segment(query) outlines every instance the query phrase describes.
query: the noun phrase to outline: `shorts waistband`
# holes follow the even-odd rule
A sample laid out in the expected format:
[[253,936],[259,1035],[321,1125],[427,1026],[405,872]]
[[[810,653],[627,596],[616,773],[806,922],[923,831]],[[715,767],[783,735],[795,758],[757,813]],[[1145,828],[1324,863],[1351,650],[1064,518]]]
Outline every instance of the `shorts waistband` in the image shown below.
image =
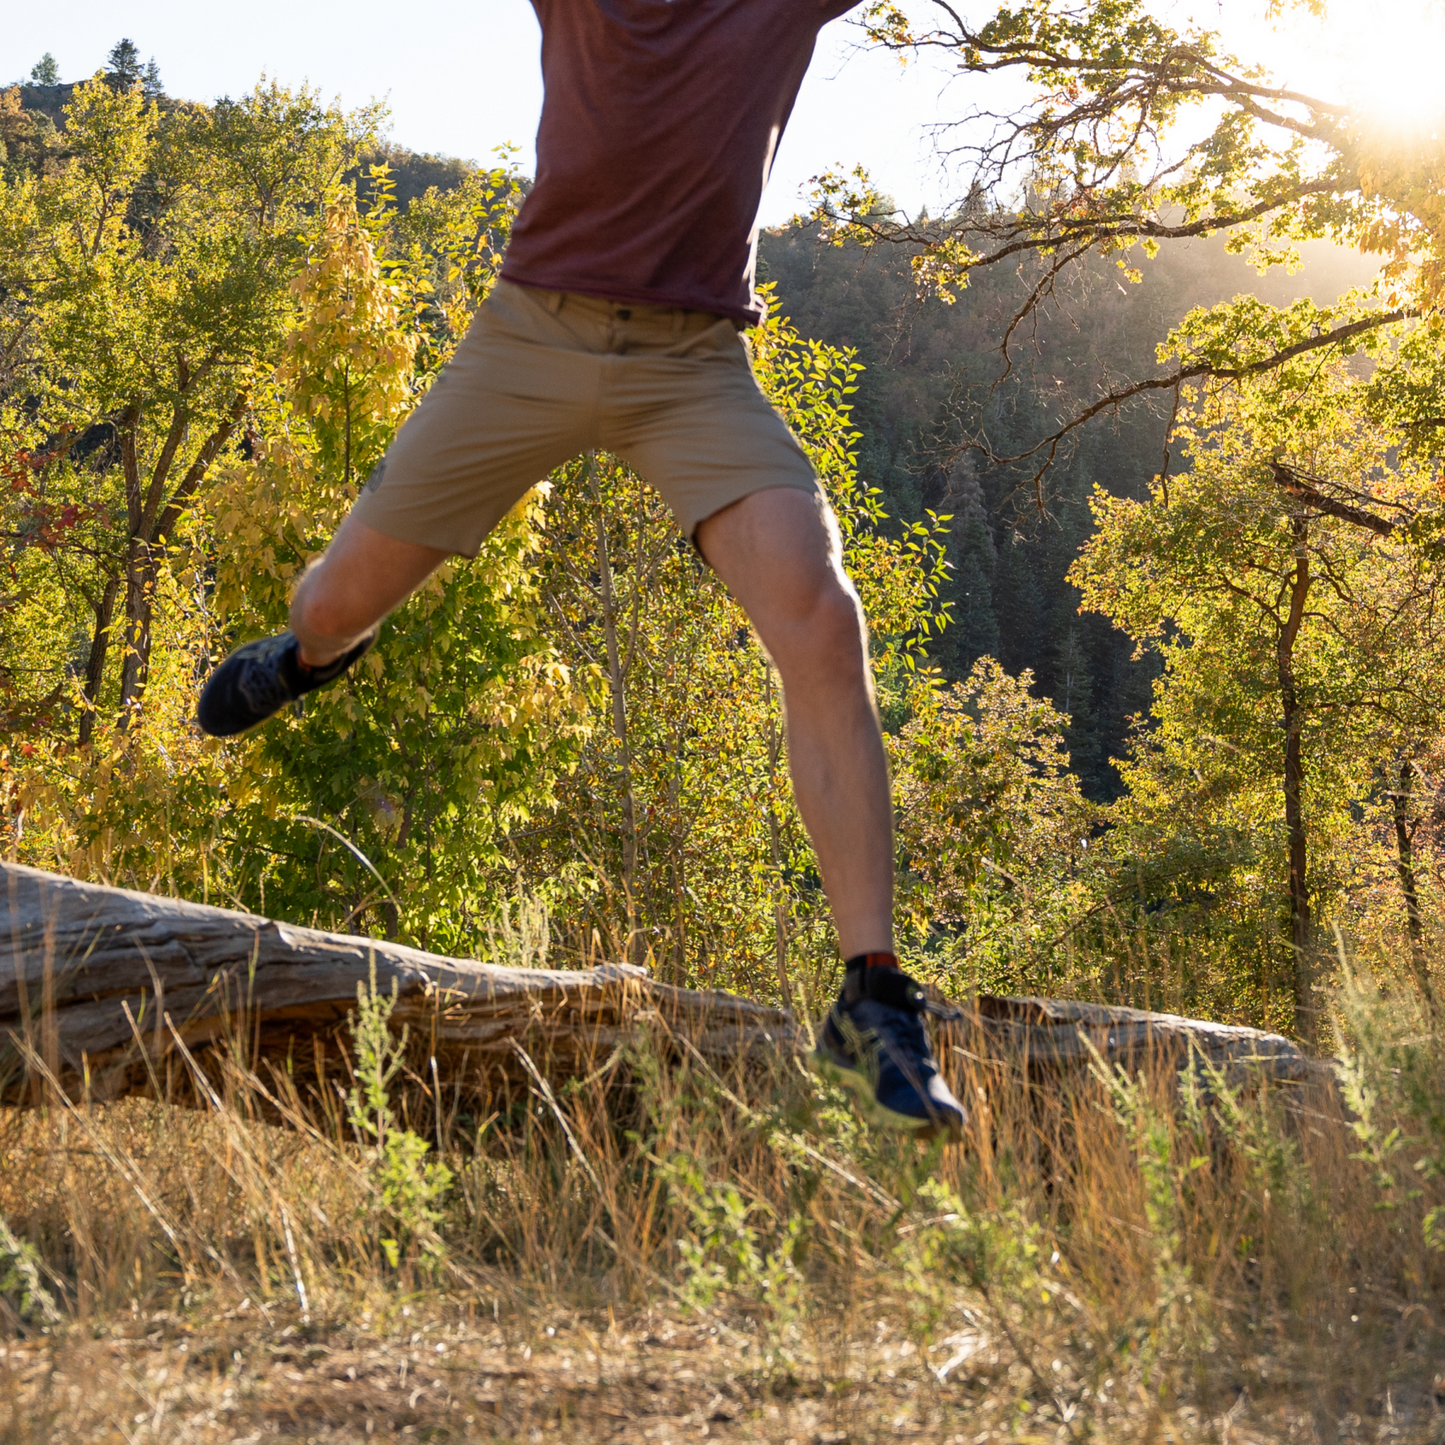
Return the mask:
[[706,330],[727,318],[712,312],[644,303],[611,300],[582,293],[558,291],[521,285],[504,279],[497,284],[517,287],[554,315],[569,313],[597,321],[624,322],[679,333],[687,333]]

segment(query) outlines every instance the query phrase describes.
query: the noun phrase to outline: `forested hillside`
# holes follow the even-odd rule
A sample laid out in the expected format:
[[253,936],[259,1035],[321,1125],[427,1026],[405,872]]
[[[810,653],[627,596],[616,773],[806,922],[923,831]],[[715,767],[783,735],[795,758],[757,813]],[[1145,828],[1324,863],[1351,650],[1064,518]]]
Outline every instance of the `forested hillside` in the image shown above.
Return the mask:
[[1117,796],[1120,780],[1110,760],[1123,755],[1130,716],[1147,713],[1158,654],[1134,657],[1135,643],[1097,613],[1079,614],[1080,594],[1065,576],[1095,524],[1088,503],[1093,486],[1139,499],[1164,465],[1169,401],[1138,400],[1100,418],[1078,435],[1051,473],[1043,500],[1031,484],[1034,463],[994,464],[978,442],[1000,457],[1022,452],[1048,429],[1048,420],[1079,411],[1108,380],[1143,375],[1160,340],[1192,309],[1250,294],[1279,307],[1306,295],[1326,303],[1375,274],[1368,258],[1323,244],[1306,247],[1302,271],[1259,271],[1217,238],[1172,243],[1141,264],[1137,281],[1108,261],[1092,261],[1060,284],[1049,306],[1013,335],[1006,360],[1001,340],[1039,276],[1029,262],[981,275],[950,304],[919,293],[910,263],[920,248],[902,241],[871,248],[820,243],[816,223],[763,235],[759,254],[782,311],[802,333],[851,350],[863,366],[854,406],[860,477],[883,492],[885,509],[902,522],[916,522],[926,509],[950,515],[950,576],[940,595],[951,603],[954,623],[929,651],[949,677],[962,679],[980,655],[996,656],[1010,673],[1032,670],[1036,690],[1069,715],[1069,756],[1087,795],[1101,801]]

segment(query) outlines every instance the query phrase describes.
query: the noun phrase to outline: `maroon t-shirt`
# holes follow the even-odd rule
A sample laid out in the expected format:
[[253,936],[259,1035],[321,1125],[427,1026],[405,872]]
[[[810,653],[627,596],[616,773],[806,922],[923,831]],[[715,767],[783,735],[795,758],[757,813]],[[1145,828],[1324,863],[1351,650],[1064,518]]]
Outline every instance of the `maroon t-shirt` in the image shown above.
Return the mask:
[[545,98],[537,139],[537,176],[514,226],[501,275],[518,284],[624,300],[710,311],[747,323],[761,319],[764,310],[753,291],[756,213],[770,165],[822,26],[859,0],[532,0],[541,22]]

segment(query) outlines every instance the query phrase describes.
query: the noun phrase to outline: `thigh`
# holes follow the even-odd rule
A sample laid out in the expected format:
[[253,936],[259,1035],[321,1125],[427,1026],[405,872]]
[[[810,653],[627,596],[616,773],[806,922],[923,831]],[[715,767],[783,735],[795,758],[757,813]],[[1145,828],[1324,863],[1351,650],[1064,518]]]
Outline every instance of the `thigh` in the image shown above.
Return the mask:
[[858,597],[843,568],[840,537],[834,515],[821,494],[807,495],[796,489],[776,488],[753,492],[701,522],[695,538],[700,552],[747,614],[764,645],[779,666],[794,674],[799,659],[832,664],[823,641],[834,636],[833,623],[855,642],[862,636]]
[[601,444],[634,466],[665,498],[685,534],[693,537],[702,521],[754,492],[782,488],[822,496],[811,463],[786,424],[762,394],[741,341],[730,323],[724,322],[678,350],[683,354],[648,353],[610,358],[599,403]]
[[352,514],[368,527],[399,540],[474,557],[486,535],[526,491],[567,460],[596,443],[594,435],[599,368],[597,356],[555,344],[556,337],[533,325],[528,300],[508,294],[485,303],[451,361],[404,425],[363,489]]

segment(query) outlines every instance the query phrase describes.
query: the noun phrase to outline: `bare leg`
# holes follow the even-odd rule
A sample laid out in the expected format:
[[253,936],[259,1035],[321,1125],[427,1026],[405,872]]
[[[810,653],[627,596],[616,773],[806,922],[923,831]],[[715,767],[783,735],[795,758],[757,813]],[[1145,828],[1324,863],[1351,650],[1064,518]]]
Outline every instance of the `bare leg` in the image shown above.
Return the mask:
[[789,759],[798,804],[818,857],[844,957],[892,950],[893,824],[889,778],[867,656],[866,633],[857,594],[843,570],[837,524],[820,499],[790,488],[754,493],[702,522],[697,534],[700,550],[746,611],[781,676],[785,698]]
[[428,546],[396,540],[350,517],[344,522],[323,557],[312,564],[303,577],[291,605],[290,625],[300,644],[300,661],[307,666],[320,666],[341,655],[400,604],[451,554]]

